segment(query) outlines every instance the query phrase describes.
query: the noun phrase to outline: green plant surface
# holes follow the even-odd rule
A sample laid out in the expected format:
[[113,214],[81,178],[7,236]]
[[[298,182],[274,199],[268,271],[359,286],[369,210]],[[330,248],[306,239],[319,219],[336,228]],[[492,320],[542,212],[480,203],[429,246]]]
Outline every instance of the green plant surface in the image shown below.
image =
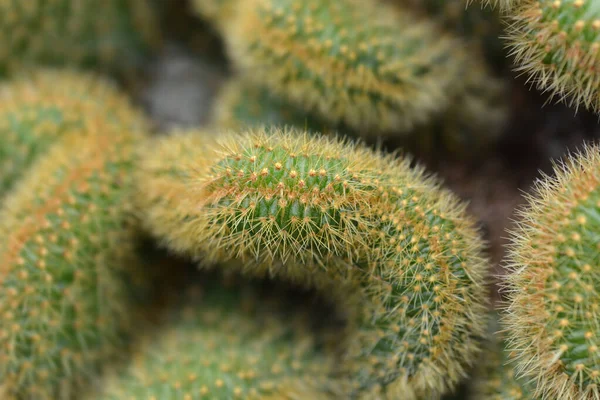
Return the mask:
[[287,301],[275,295],[265,296],[254,282],[222,282],[213,278],[201,277],[202,283],[191,288],[181,301],[172,302],[161,324],[140,339],[131,364],[123,371],[117,370],[105,385],[105,391],[97,399],[109,400],[134,399],[270,399],[290,400],[339,398],[328,391],[337,385],[328,378],[332,368],[331,361],[318,351],[315,334],[311,331],[310,317],[305,310],[282,306]]
[[81,73],[70,70],[59,70],[43,69],[21,76],[0,86],[0,174],[0,199],[8,192],[39,156],[44,154],[57,139],[72,133],[83,135],[97,131],[97,121],[103,119],[102,123],[117,126],[131,126],[135,129],[141,129],[142,121],[124,96],[109,82],[94,75]]
[[520,226],[513,231],[509,270],[505,283],[509,297],[505,327],[510,350],[516,355],[516,372],[537,383],[536,395],[544,399],[595,399],[600,397],[600,352],[598,348],[600,296],[596,271],[600,258],[600,150],[590,146],[555,167],[555,177],[546,177],[537,184],[535,194],[530,197],[528,207],[522,210]]
[[160,44],[158,20],[148,0],[29,0],[25,1],[9,0],[1,0],[0,5],[0,75],[18,72],[25,66],[40,64],[58,66],[68,65],[84,67],[98,67],[112,71],[131,68],[139,65],[148,51]]
[[458,200],[419,168],[410,169],[410,160],[381,155],[363,146],[291,129],[257,128],[237,133],[193,132],[176,134],[150,143],[136,178],[138,183],[137,206],[148,230],[174,251],[200,258],[205,263],[240,260],[246,273],[276,277],[316,288],[330,297],[349,321],[341,344],[342,354],[339,366],[353,382],[355,394],[385,398],[397,396],[434,398],[455,385],[479,352],[476,338],[485,331],[485,293],[483,281],[487,266],[481,252],[482,244],[473,223]]
[[130,223],[132,179],[134,149],[143,135],[132,126],[122,125],[119,130],[99,119],[89,123],[89,134],[72,133],[61,138],[33,164],[6,198],[0,210],[0,308],[2,319],[0,330],[0,392],[3,399],[61,400],[78,398],[79,391],[99,376],[101,363],[122,349],[125,340],[122,334],[128,330],[130,301],[128,279],[135,263],[133,255],[134,235]]
[[600,111],[600,97],[598,89],[600,85],[600,74],[598,68],[600,61],[600,3],[594,0],[546,0],[534,1],[524,1],[512,11],[511,27],[508,31],[508,38],[518,69],[529,74],[532,82],[540,88],[556,95],[561,100],[565,99],[575,107],[582,105],[596,111]]
[[343,124],[353,129],[386,132],[403,132],[427,120],[447,107],[452,96],[462,89],[462,81],[456,78],[469,66],[461,44],[444,34],[432,23],[417,20],[413,14],[384,4],[359,0],[330,0],[310,1],[288,0],[248,0],[240,3],[234,19],[222,33],[234,66],[249,80],[265,87],[275,96],[329,121],[332,125]]

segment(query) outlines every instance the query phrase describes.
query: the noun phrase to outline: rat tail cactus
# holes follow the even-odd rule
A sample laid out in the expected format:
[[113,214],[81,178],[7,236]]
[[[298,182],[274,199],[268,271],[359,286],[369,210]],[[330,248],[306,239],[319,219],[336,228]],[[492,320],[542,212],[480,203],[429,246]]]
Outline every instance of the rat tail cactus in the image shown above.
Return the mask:
[[379,154],[363,146],[290,129],[249,129],[240,134],[181,133],[149,143],[137,175],[138,190],[137,203],[147,228],[173,250],[194,256],[208,263],[239,260],[247,274],[272,276],[313,287],[329,295],[348,320],[339,367],[353,383],[353,393],[392,398],[401,395],[434,398],[455,385],[478,354],[478,338],[485,330],[485,291],[483,282],[487,266],[482,254],[482,243],[472,222],[457,199],[419,169],[410,169],[410,161]]
[[137,113],[133,111],[127,99],[110,83],[91,74],[85,74],[69,70],[42,69],[26,74],[0,86],[0,176],[0,199],[6,194],[28,168],[41,154],[45,154],[52,144],[62,137],[74,133],[84,135],[99,129],[95,126],[101,119],[103,124],[111,125],[115,127],[131,127],[138,130],[143,130],[143,122]]
[[595,272],[600,259],[600,148],[588,146],[581,154],[571,157],[555,169],[556,177],[547,177],[538,184],[535,195],[529,199],[529,206],[523,210],[520,225],[512,234],[513,242],[510,255],[510,273],[506,278],[509,299],[505,325],[510,350],[515,354],[517,372],[538,384],[536,396],[551,399],[600,399],[600,362],[599,337],[600,293],[598,289],[599,280]]
[[[3,201],[0,212],[0,310],[3,319],[0,328],[0,393],[7,398],[51,400],[77,398],[80,389],[98,377],[100,363],[111,356],[123,343],[122,333],[127,331],[129,295],[127,282],[131,266],[135,264],[132,254],[135,243],[133,229],[130,225],[131,207],[132,173],[134,162],[134,148],[143,137],[141,117],[134,118],[135,113],[129,106],[129,123],[109,123],[110,114],[93,113],[78,121],[76,113],[87,108],[73,108],[73,102],[55,102],[53,107],[32,101],[22,93],[22,110],[14,104],[14,113],[4,116],[23,140],[17,147],[27,149],[37,138],[36,132],[56,138],[51,146],[40,140],[49,149],[30,163],[19,160],[21,168],[29,165]],[[27,91],[32,98],[40,94],[38,88],[34,85]],[[53,96],[46,87],[43,91],[47,102]],[[58,86],[56,99],[61,100],[62,87]],[[119,107],[126,103],[116,101],[111,106]],[[127,112],[115,110],[114,115]],[[59,136],[62,130],[70,132]]]
[[322,399],[335,399],[338,393],[335,381],[328,377],[332,369],[332,361],[319,351],[316,337],[311,331],[309,314],[303,309],[284,309],[278,296],[264,296],[253,281],[234,284],[203,276],[201,285],[192,287],[163,320],[164,326],[160,326],[141,339],[134,353],[131,365],[124,371],[117,370],[105,386],[104,394],[93,398],[105,400],[138,399],[279,399],[283,400]]
[[467,68],[467,59],[460,43],[439,32],[433,24],[423,21],[414,21],[414,14],[371,1],[347,0],[304,1],[296,0],[249,0],[237,3],[237,11],[223,32],[228,51],[236,67],[250,80],[269,89],[273,94],[329,121],[332,125],[343,124],[356,130],[367,129],[381,131],[406,131],[446,108],[453,93],[461,88],[461,80],[456,77]]
[[25,2],[5,0],[0,2],[0,75],[17,71],[24,65],[34,64],[71,65],[86,67],[94,66],[110,70],[118,70],[134,66],[147,51],[160,43],[158,20],[149,0],[88,0],[84,1],[70,0],[29,0]]
[[600,73],[598,67],[600,63],[600,4],[595,0],[546,0],[532,1],[522,2],[511,10],[512,22],[508,36],[516,62],[519,66],[519,70],[530,74],[534,83],[540,88],[551,92],[563,98],[569,99],[572,105],[583,105],[596,111],[600,111]]

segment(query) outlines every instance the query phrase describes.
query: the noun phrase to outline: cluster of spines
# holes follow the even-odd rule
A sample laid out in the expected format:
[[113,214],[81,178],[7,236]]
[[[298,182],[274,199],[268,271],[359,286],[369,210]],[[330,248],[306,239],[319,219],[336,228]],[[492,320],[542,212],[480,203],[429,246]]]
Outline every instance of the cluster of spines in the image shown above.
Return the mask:
[[309,325],[310,317],[302,307],[283,307],[282,300],[277,294],[266,296],[259,291],[256,282],[232,283],[204,275],[202,284],[192,287],[184,298],[172,303],[163,324],[141,340],[126,371],[117,371],[107,384],[101,399],[149,399],[157,398],[206,399],[332,399],[341,394],[339,385],[329,376],[332,370],[331,360],[318,351],[317,340]]
[[597,287],[598,278],[595,272],[600,251],[600,150],[596,147],[587,147],[582,153],[574,156],[555,168],[556,177],[546,177],[538,183],[535,195],[530,197],[528,207],[522,210],[520,226],[512,232],[513,242],[510,251],[510,272],[506,279],[509,301],[507,306],[505,327],[510,350],[515,354],[517,372],[536,383],[539,397],[557,399],[594,399],[600,397],[600,358],[598,321],[600,314],[600,294]]
[[140,130],[139,116],[132,112],[128,102],[111,83],[90,74],[83,74],[68,70],[49,70],[36,70],[32,73],[21,76],[0,87],[0,168],[0,197],[6,194],[28,168],[39,156],[44,154],[57,139],[72,133],[83,135],[98,129],[94,126],[100,118],[105,124],[117,126],[132,126]]
[[140,56],[160,43],[158,23],[150,2],[143,0],[90,0],[83,2],[72,0],[30,0],[26,2],[19,2],[11,0],[1,0],[0,8],[0,74],[18,72],[24,65],[37,64],[93,66],[111,70],[119,70],[129,68],[140,61]]
[[132,181],[131,176],[134,160],[134,147],[143,136],[141,123],[133,116],[135,112],[129,107],[131,123],[120,126],[109,123],[93,114],[81,128],[56,139],[49,149],[29,166],[4,200],[0,212],[0,232],[3,239],[0,245],[0,313],[3,322],[0,328],[0,391],[6,398],[64,399],[77,397],[80,389],[98,378],[101,363],[120,350],[129,321],[128,306],[131,302],[127,281],[136,282],[133,270],[134,235],[130,223]]
[[511,26],[508,33],[508,38],[519,70],[529,73],[533,82],[540,88],[549,91],[563,99],[569,100],[571,104],[577,106],[581,104],[596,111],[600,110],[600,96],[598,90],[600,83],[600,75],[598,68],[600,61],[600,8],[595,0],[540,0],[538,1],[525,1],[511,10]]
[[482,334],[485,296],[482,282],[485,270],[480,241],[472,223],[457,200],[419,169],[409,169],[409,161],[379,155],[362,146],[308,135],[295,130],[259,129],[215,139],[212,134],[188,133],[165,138],[147,148],[137,179],[139,186],[138,208],[144,213],[146,228],[173,250],[217,262],[234,258],[243,260],[245,270],[251,274],[276,276],[318,288],[331,296],[350,318],[342,365],[354,382],[355,392],[380,392],[390,396],[400,393],[435,397],[456,384],[476,355],[478,348],[475,337]]
[[380,4],[353,0],[333,1],[253,0],[240,3],[240,10],[223,35],[233,62],[249,81],[266,87],[276,96],[317,115],[335,125],[340,123],[357,130],[366,129],[381,131],[405,131],[441,111],[448,105],[448,97],[461,87],[456,75],[466,68],[466,59],[459,43],[440,33],[433,24],[423,21],[415,22],[412,14]]

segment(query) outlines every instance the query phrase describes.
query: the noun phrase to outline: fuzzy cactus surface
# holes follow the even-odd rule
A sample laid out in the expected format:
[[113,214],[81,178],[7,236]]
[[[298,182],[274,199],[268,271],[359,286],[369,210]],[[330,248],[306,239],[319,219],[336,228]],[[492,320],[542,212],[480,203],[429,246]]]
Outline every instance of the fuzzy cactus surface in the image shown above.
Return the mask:
[[248,130],[240,134],[182,133],[150,143],[138,174],[138,207],[141,211],[147,229],[172,250],[200,258],[205,262],[241,260],[245,272],[255,275],[269,275],[314,287],[329,295],[348,319],[340,366],[353,382],[353,393],[392,398],[398,395],[433,398],[455,385],[479,352],[476,337],[485,331],[485,291],[483,286],[486,264],[481,252],[482,244],[472,221],[464,212],[464,205],[420,169],[410,169],[410,161],[380,154],[361,146],[330,138],[314,137],[302,131],[273,128]]
[[0,210],[0,313],[0,394],[7,399],[59,400],[77,398],[80,390],[99,377],[101,363],[121,349],[129,322],[128,305],[130,301],[128,281],[132,282],[134,236],[130,221],[134,147],[144,134],[132,124],[117,127],[100,119],[93,119],[81,127],[87,131],[73,132],[57,139],[47,152],[33,163],[5,199]]
[[141,120],[138,114],[134,111],[126,98],[109,82],[91,74],[86,74],[70,70],[59,70],[45,69],[21,76],[0,86],[0,174],[0,199],[8,192],[39,156],[44,154],[57,139],[72,133],[83,135],[97,131],[97,123],[119,126],[131,126],[135,129],[141,129]]
[[600,62],[600,4],[594,0],[540,0],[538,1],[524,1],[511,11],[512,22],[508,32],[509,40],[519,71],[527,72],[531,76],[532,82],[542,89],[553,93],[560,99],[567,99],[574,107],[581,105],[600,112],[600,73],[598,69]]
[[600,332],[598,320],[600,313],[598,279],[595,272],[600,258],[600,150],[596,147],[587,147],[580,154],[572,156],[555,168],[556,177],[547,177],[538,183],[535,195],[530,197],[528,207],[522,210],[522,220],[519,227],[512,232],[513,243],[510,254],[510,273],[505,279],[509,297],[505,327],[509,348],[515,354],[517,372],[537,383],[536,396],[546,399],[595,399],[600,397],[600,351],[598,347]]
[[311,331],[309,315],[298,307],[294,309],[282,305],[283,300],[275,295],[266,296],[250,281],[231,283],[212,278],[190,288],[180,301],[175,301],[159,326],[143,336],[126,371],[117,371],[105,386],[105,392],[94,398],[109,400],[132,399],[274,399],[290,400],[313,399],[334,399],[336,383],[328,377],[332,369],[331,361],[318,351],[315,334]]
[[328,0],[314,1],[286,0],[250,0],[239,3],[237,12],[222,34],[234,65],[248,79],[269,89],[271,93],[309,112],[313,112],[334,125],[341,123],[353,129],[379,131],[406,131],[446,108],[452,95],[462,87],[462,81],[456,77],[467,68],[467,59],[460,43],[444,34],[432,23],[417,20],[413,14],[381,3],[356,0]]
[[67,65],[103,68],[111,71],[130,68],[139,64],[145,54],[160,43],[158,20],[149,0],[29,0],[25,1],[1,0],[0,5],[0,75],[18,71],[24,66],[41,64],[48,65]]

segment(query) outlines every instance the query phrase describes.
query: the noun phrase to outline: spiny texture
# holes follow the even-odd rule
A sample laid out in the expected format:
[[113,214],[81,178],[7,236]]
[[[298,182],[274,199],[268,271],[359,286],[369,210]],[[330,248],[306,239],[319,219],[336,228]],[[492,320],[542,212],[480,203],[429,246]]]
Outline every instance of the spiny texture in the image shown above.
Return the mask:
[[326,125],[302,110],[270,94],[266,89],[254,85],[243,79],[234,79],[225,85],[215,102],[215,108],[213,112],[212,121],[219,128],[237,129],[241,128],[266,125],[293,126],[309,129],[316,132],[322,132],[326,130]]
[[5,398],[48,400],[79,398],[76,393],[99,374],[99,364],[123,343],[121,335],[126,328],[128,316],[127,272],[132,264],[133,235],[128,223],[131,188],[133,149],[141,135],[131,126],[124,126],[118,131],[100,119],[89,125],[97,133],[68,135],[58,140],[48,153],[34,164],[5,200],[0,213],[0,311],[2,322],[0,328],[0,393]]
[[529,199],[529,206],[521,212],[522,220],[518,229],[512,232],[513,242],[510,255],[510,273],[506,278],[510,301],[507,307],[506,326],[510,348],[515,354],[518,371],[537,383],[537,394],[544,399],[600,399],[600,358],[599,339],[600,293],[598,289],[599,281],[596,272],[600,259],[600,148],[590,146],[577,156],[571,157],[555,169],[556,178],[547,177],[538,183],[535,195]]
[[381,131],[405,131],[441,111],[448,105],[449,97],[463,86],[457,75],[469,66],[460,44],[442,34],[431,23],[415,21],[413,14],[382,4],[357,0],[250,0],[240,2],[236,16],[224,33],[229,53],[234,63],[247,79],[266,87],[275,95],[308,111],[316,113],[333,124],[342,123],[353,129],[367,129]]
[[[480,4],[481,3],[486,6],[497,7],[502,11],[506,11],[517,5],[524,0],[480,0]],[[470,5],[478,2],[475,0],[467,0],[466,3]]]
[[537,86],[569,100],[571,104],[576,106],[580,104],[600,112],[600,96],[598,88],[600,84],[600,73],[598,67],[600,63],[600,2],[593,0],[530,0],[522,2],[513,12],[513,21],[508,33],[510,44],[520,71],[524,71],[530,74],[533,81]]
[[73,71],[36,70],[35,72],[20,77],[0,87],[0,165],[0,199],[7,192],[37,158],[42,154],[59,138],[72,133],[83,135],[97,131],[96,123],[102,119],[102,123],[116,126],[139,126],[139,117],[132,109],[127,100],[108,82],[91,75],[78,73]]
[[410,161],[382,155],[364,147],[293,130],[259,129],[237,134],[187,133],[160,139],[148,148],[137,177],[139,188],[138,208],[143,211],[147,228],[173,250],[199,257],[206,261],[241,260],[247,273],[267,274],[313,286],[330,296],[349,320],[348,336],[343,345],[343,359],[339,365],[355,384],[353,391],[383,397],[422,395],[432,399],[455,384],[475,357],[478,347],[474,338],[485,330],[483,276],[487,267],[481,255],[482,244],[472,223],[455,197],[441,188],[436,180],[426,177],[421,169],[410,169]]
[[107,400],[136,399],[271,399],[291,400],[340,398],[329,394],[325,387],[334,385],[327,377],[331,370],[331,362],[319,354],[308,323],[309,316],[292,309],[284,313],[280,298],[261,296],[251,284],[226,286],[217,281],[209,281],[194,289],[190,299],[174,308],[164,326],[151,336],[143,339],[126,371],[117,373],[107,384],[105,392],[98,398]]
[[533,390],[516,377],[514,367],[510,362],[510,356],[506,350],[505,333],[499,332],[500,326],[498,320],[498,315],[494,314],[492,318],[480,360],[480,364],[476,367],[474,379],[474,387],[473,400],[537,400],[532,396]]
[[0,0],[0,75],[17,71],[24,65],[33,64],[69,65],[102,67],[110,70],[131,67],[140,61],[142,56],[151,48],[157,45],[160,40],[157,36],[159,29],[149,0],[29,0],[25,1],[9,0]]

